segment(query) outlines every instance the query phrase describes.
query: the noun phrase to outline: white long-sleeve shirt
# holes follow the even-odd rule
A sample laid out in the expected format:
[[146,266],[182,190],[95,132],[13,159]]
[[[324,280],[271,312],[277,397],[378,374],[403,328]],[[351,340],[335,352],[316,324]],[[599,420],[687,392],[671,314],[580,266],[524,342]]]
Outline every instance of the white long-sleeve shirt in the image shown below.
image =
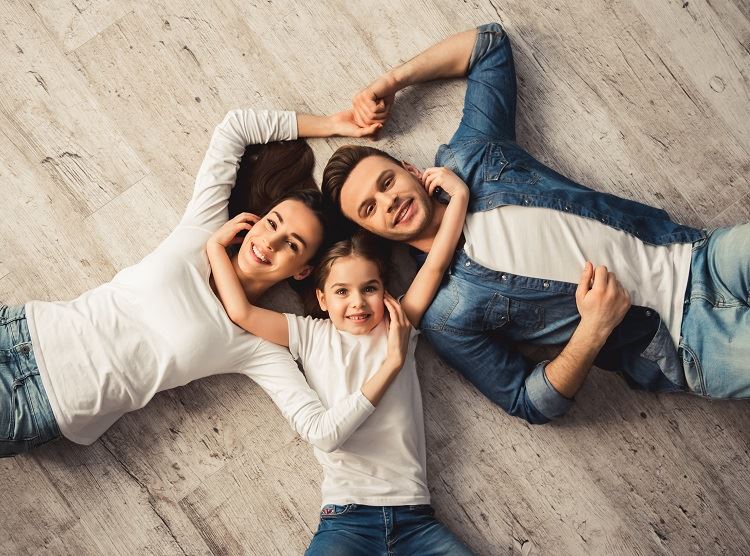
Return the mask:
[[79,444],[91,444],[125,413],[143,407],[156,393],[213,374],[239,372],[253,379],[267,392],[299,435],[323,451],[335,450],[375,409],[359,390],[326,408],[305,380],[287,350],[253,336],[233,324],[209,285],[210,269],[205,249],[206,240],[228,219],[227,203],[236,177],[238,163],[248,144],[295,139],[297,135],[295,112],[255,112],[247,109],[230,112],[215,130],[195,183],[193,196],[179,225],[158,248],[138,263],[119,272],[111,281],[67,302],[29,302],[26,306],[27,318],[41,377],[62,435]]

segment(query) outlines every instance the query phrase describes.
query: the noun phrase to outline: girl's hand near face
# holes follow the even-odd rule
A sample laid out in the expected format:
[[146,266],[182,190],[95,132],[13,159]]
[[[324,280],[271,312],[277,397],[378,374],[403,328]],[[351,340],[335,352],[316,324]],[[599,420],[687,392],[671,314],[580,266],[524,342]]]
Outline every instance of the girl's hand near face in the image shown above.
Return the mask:
[[444,167],[432,167],[426,169],[422,175],[422,183],[431,197],[435,191],[439,187],[452,198],[459,196],[463,196],[468,198],[468,188],[464,181],[448,168]]
[[411,330],[411,325],[399,302],[386,292],[384,298],[384,302],[389,315],[388,330],[388,337],[386,361],[400,369],[403,365],[406,358]]
[[228,221],[209,238],[209,243],[216,243],[226,248],[232,245],[242,243],[244,236],[237,237],[241,232],[245,232],[251,229],[253,225],[259,221],[260,217],[248,212],[243,212]]

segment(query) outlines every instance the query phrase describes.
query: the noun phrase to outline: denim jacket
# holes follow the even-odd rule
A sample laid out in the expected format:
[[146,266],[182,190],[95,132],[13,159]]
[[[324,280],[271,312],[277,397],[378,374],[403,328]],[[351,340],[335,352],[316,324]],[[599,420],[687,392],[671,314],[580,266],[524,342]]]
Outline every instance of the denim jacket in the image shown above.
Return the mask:
[[[574,297],[577,284],[540,279],[491,270],[477,263],[459,249],[432,303],[419,326],[443,359],[465,375],[480,391],[511,414],[541,424],[564,414],[573,403],[555,390],[543,373],[548,360],[535,365],[515,348],[517,343],[560,344],[567,343],[580,320]],[[515,143],[516,86],[511,48],[506,34],[497,23],[481,26],[470,61],[462,122],[450,142],[439,148],[434,164],[450,168],[466,182],[470,190],[469,213],[491,210],[504,204],[554,209],[593,219],[655,245],[694,242],[706,236],[704,231],[673,223],[664,210],[589,189],[560,175],[532,157]],[[649,307],[633,306],[610,336],[594,362],[599,367],[620,373],[632,387],[654,391],[671,391],[685,389],[684,375],[674,342],[658,313]]]

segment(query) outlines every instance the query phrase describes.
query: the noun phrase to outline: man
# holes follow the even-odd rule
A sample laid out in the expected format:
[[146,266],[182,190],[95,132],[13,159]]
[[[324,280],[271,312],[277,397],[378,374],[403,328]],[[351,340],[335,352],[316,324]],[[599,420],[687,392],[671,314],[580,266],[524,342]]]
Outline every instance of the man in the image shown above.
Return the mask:
[[[654,391],[688,391],[712,397],[747,397],[750,393],[750,315],[748,311],[750,243],[750,225],[707,232],[673,223],[663,210],[595,191],[575,183],[541,164],[515,143],[516,80],[509,37],[498,24],[490,24],[452,36],[377,79],[354,98],[354,112],[360,126],[386,122],[397,91],[406,86],[436,78],[467,76],[468,83],[462,120],[452,139],[437,151],[436,165],[451,168],[469,185],[471,198],[464,228],[464,241],[420,327],[440,355],[493,401],[512,414],[538,424],[564,415],[592,365],[619,372],[632,387]],[[372,147],[345,146],[329,160],[323,175],[323,194],[347,219],[383,237],[407,243],[421,252],[428,252],[445,207],[425,193],[418,169]],[[534,364],[517,351],[517,343],[566,344],[557,358]],[[723,349],[726,334],[732,335],[731,349]]]

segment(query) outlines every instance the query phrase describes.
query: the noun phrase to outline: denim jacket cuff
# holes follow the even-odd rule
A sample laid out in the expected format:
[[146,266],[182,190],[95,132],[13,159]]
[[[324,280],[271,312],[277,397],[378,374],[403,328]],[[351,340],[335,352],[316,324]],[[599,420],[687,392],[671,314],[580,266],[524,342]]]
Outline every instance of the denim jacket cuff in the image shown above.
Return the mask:
[[562,396],[552,385],[547,378],[545,372],[545,368],[549,361],[543,361],[536,366],[525,382],[527,395],[529,400],[539,412],[551,420],[560,417],[566,413],[574,403],[574,400]]
[[505,32],[501,25],[493,22],[479,26],[477,29],[478,34],[469,61],[468,71],[470,71],[476,64],[489,50],[498,35],[501,39]]

